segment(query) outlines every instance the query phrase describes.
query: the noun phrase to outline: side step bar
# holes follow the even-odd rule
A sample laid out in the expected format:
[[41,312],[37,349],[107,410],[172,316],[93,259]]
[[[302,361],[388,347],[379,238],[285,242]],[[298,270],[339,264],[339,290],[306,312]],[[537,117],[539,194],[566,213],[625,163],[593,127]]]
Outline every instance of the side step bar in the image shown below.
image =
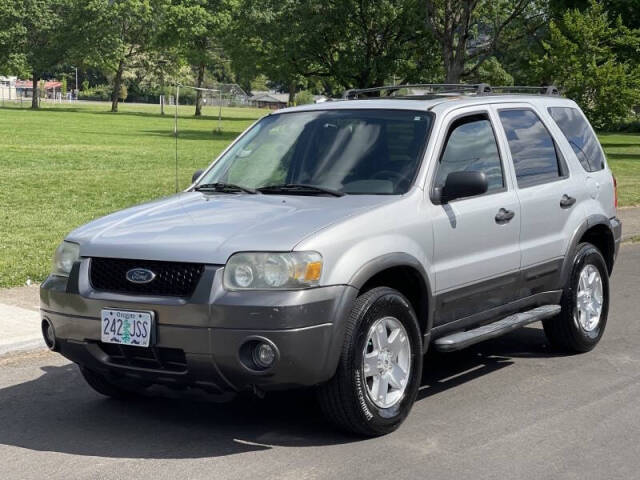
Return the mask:
[[561,309],[560,305],[544,305],[525,312],[515,314],[489,324],[470,330],[456,333],[436,339],[434,342],[435,349],[442,352],[449,352],[462,349],[479,342],[497,337],[514,330],[534,322],[550,318],[560,313]]

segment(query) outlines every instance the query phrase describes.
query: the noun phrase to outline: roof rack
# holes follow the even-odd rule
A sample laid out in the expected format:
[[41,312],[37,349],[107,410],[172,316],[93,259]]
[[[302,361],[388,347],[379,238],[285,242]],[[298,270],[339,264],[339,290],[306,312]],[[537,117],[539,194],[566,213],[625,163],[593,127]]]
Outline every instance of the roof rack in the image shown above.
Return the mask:
[[[534,93],[557,96],[561,94],[556,86],[494,86],[484,83],[478,84],[412,84],[385,86],[360,89],[351,89],[344,92],[342,98],[348,100],[352,100],[357,99],[364,95],[364,98],[372,98],[369,94],[378,94],[373,98],[387,97],[404,98],[459,94],[475,95],[479,96],[497,94]],[[418,89],[427,91],[419,94],[396,94],[407,89]]]

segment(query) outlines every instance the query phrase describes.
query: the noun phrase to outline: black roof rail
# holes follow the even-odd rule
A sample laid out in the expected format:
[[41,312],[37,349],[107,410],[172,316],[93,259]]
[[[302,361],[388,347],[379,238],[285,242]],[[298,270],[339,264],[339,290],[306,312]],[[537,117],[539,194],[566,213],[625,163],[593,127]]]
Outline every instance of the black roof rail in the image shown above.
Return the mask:
[[[386,96],[392,96],[392,94],[403,89],[419,88],[429,90],[428,95],[440,94],[467,93],[479,95],[485,95],[491,93],[491,86],[485,83],[475,84],[448,84],[426,83],[395,85],[357,89],[352,89],[344,91],[342,99],[358,99],[360,95],[365,94],[388,92]],[[420,96],[418,95],[408,95],[411,96]]]
[[[348,100],[358,99],[361,95],[365,95],[364,98],[372,98],[366,94],[378,94],[374,98],[395,96],[398,98],[417,97],[435,95],[462,94],[488,95],[495,94],[526,93],[538,94],[552,96],[560,96],[559,89],[555,86],[492,86],[486,83],[472,84],[437,84],[419,83],[415,84],[396,85],[346,90],[343,94],[342,98]],[[429,91],[423,94],[393,95],[404,89],[422,89]],[[381,94],[386,91],[386,95]]]

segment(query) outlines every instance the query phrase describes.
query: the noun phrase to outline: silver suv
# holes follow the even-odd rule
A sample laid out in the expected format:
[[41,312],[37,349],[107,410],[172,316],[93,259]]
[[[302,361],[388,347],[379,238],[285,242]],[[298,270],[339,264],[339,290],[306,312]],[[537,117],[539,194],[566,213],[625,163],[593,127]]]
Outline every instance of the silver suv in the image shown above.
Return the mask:
[[48,346],[78,364],[88,383],[100,393],[118,398],[142,394],[148,387],[199,388],[218,395],[316,386],[322,410],[340,427],[363,435],[378,436],[394,430],[406,419],[420,387],[423,357],[428,348],[451,352],[540,320],[550,344],[567,352],[591,351],[603,335],[609,307],[609,281],[622,231],[616,215],[616,185],[596,136],[579,107],[550,88],[533,95],[499,94],[486,85],[450,87],[423,85],[403,88],[349,91],[343,101],[280,110],[259,120],[231,145],[203,172],[196,172],[192,185],[185,192],[108,215],[72,231],[56,251],[53,272],[41,286],[42,329]]

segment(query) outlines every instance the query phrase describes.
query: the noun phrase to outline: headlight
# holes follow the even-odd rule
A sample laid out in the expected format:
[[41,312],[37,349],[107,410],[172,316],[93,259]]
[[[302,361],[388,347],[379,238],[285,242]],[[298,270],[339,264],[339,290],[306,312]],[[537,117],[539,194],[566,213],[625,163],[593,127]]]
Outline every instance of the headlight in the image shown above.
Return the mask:
[[247,252],[232,255],[225,267],[223,280],[225,288],[233,290],[244,289],[299,289],[318,285],[322,271],[322,256],[316,252],[293,252],[279,253],[257,252]]
[[63,276],[68,277],[74,264],[79,258],[79,245],[65,241],[64,240],[56,250],[53,261],[53,275]]

